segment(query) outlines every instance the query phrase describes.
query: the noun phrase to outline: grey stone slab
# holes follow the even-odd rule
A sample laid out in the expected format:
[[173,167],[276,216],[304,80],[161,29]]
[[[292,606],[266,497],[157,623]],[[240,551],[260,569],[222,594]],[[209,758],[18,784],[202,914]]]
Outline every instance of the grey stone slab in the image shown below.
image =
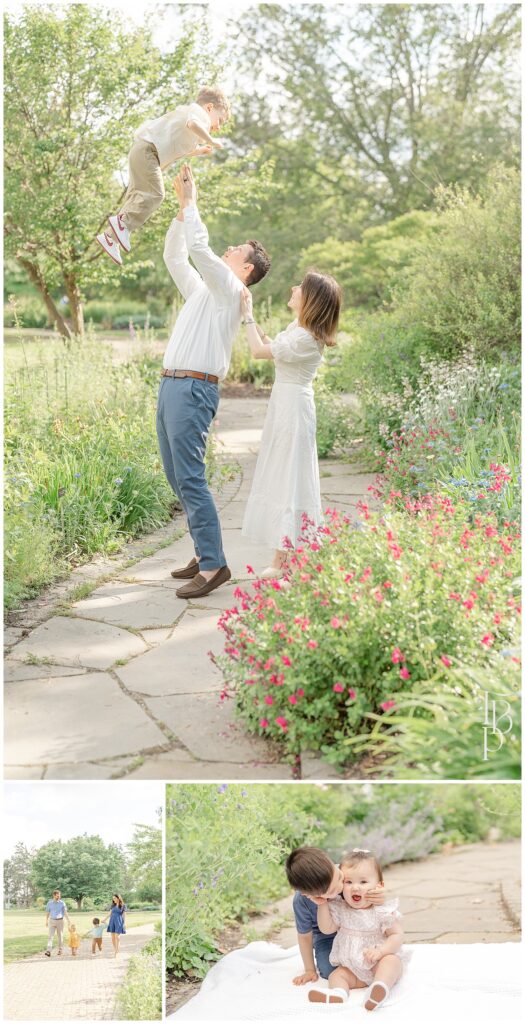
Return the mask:
[[141,635],[148,644],[152,646],[156,646],[168,639],[172,631],[172,627],[167,628],[163,628],[145,629],[141,630]]
[[[237,583],[231,582],[220,587],[208,595],[188,602],[188,607],[192,609],[201,608],[216,609],[218,619],[220,612],[235,606],[240,607],[239,599],[234,597],[233,592],[237,587]],[[242,589],[251,594],[251,588],[243,585]]]
[[177,597],[173,589],[158,587],[148,587],[139,583],[130,583],[123,581],[115,581],[98,588],[87,598],[77,602],[73,606],[76,615],[136,629],[173,625],[186,608],[186,601]]
[[11,657],[18,660],[25,660],[28,655],[55,660],[63,665],[82,666],[103,669],[107,668],[117,660],[134,656],[146,649],[144,642],[133,634],[107,624],[69,617],[56,616],[39,625],[29,636],[15,647],[11,653]]
[[28,766],[20,766],[12,765],[4,768],[4,778],[7,780],[41,780],[43,777],[44,768],[42,765]]
[[82,780],[97,779],[108,780],[112,778],[113,774],[126,766],[130,760],[129,757],[110,762],[101,762],[97,763],[89,762],[83,762],[55,765],[51,765],[47,767],[44,776],[45,780]]
[[73,763],[131,754],[166,743],[166,737],[137,703],[123,693],[116,681],[106,673],[91,673],[83,675],[46,680],[33,680],[7,684],[5,691],[4,716],[6,737],[4,750],[6,764],[20,765]]
[[158,696],[188,693],[216,692],[220,689],[222,676],[208,655],[209,650],[219,653],[223,646],[223,636],[217,627],[218,613],[215,609],[188,609],[170,638],[158,647],[135,659],[125,666],[116,668],[117,674],[127,688],[136,693]]
[[290,781],[292,777],[290,765],[276,764],[267,764],[256,766],[226,762],[205,762],[195,761],[192,757],[185,761],[178,759],[170,761],[168,756],[166,760],[162,760],[155,758],[147,759],[144,764],[125,776],[126,779],[164,779],[168,781],[205,781],[252,780],[271,780]]
[[197,759],[210,762],[232,762],[244,765],[260,763],[260,779],[264,778],[264,765],[270,762],[273,752],[271,746],[262,738],[247,735],[242,726],[235,718],[231,700],[220,702],[217,693],[200,693],[193,696],[172,696],[161,698],[146,698],[146,703],[156,717],[162,720]]
[[[439,905],[430,911],[424,909],[404,916],[404,925],[408,931],[408,923],[412,928],[435,929],[436,933],[441,933],[455,929],[460,921],[463,930],[475,933],[480,932],[484,933],[487,928],[487,915],[484,908],[464,907],[442,907],[440,900]],[[498,915],[492,914],[495,929],[501,932],[514,930],[514,925],[505,919],[502,914]]]
[[14,682],[29,679],[44,679],[55,678],[61,676],[70,676],[84,674],[87,670],[84,668],[73,668],[69,666],[21,664],[17,661],[6,660],[4,663],[4,682]]
[[322,493],[344,496],[356,495],[369,496],[367,488],[374,483],[376,479],[375,474],[371,474],[347,475],[340,474],[330,477],[322,477],[320,481]]
[[242,527],[246,504],[246,500],[241,500],[237,499],[229,503],[220,515],[220,520],[222,529],[239,529]]
[[136,580],[143,582],[160,582],[172,580],[171,571],[176,568],[186,565],[195,554],[191,536],[187,533],[182,537],[167,547],[160,550],[154,555],[143,558],[133,565],[128,567],[119,574],[119,579]]

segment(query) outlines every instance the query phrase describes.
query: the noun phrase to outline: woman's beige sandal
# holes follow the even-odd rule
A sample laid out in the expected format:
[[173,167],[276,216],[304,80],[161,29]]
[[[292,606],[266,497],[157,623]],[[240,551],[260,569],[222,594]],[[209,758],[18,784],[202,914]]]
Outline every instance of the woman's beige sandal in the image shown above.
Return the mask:
[[370,992],[364,1004],[366,1010],[373,1011],[386,1000],[390,992],[389,988],[383,981],[374,981],[371,987]]
[[330,989],[326,988],[311,988],[308,993],[308,997],[309,1001],[319,1003],[338,1003],[340,1004],[346,1002],[348,998],[348,993],[342,988],[334,988]]

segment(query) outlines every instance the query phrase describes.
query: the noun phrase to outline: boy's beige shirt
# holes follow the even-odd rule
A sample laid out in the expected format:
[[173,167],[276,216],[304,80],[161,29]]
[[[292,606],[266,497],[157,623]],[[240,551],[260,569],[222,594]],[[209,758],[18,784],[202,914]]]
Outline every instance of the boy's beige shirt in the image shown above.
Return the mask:
[[185,156],[188,156],[197,144],[202,144],[202,140],[187,127],[188,120],[196,121],[209,132],[212,125],[208,114],[200,104],[195,102],[190,104],[178,107],[174,110],[160,117],[143,122],[135,132],[135,139],[142,139],[154,144],[157,149],[161,170]]

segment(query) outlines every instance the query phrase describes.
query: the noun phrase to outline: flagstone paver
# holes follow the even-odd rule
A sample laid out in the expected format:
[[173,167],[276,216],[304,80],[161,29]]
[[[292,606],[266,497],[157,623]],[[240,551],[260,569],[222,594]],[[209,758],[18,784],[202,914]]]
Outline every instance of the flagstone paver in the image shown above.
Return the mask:
[[[240,469],[237,477],[218,498],[225,550],[233,581],[205,598],[187,602],[175,596],[180,583],[171,577],[172,568],[186,564],[194,550],[181,516],[170,528],[157,532],[165,545],[146,556],[136,555],[134,564],[121,564],[86,597],[42,621],[43,603],[23,623],[27,636],[12,630],[7,664],[5,718],[6,778],[217,778],[290,779],[293,772],[278,748],[244,731],[229,700],[221,701],[222,674],[207,652],[221,653],[223,638],[216,625],[221,612],[235,603],[233,592],[238,583],[252,578],[248,565],[261,570],[270,560],[271,552],[242,538],[241,528],[267,405],[267,398],[222,399],[216,429],[219,442]],[[321,463],[321,487],[325,506],[355,510],[358,499],[369,496],[367,488],[374,478],[360,466],[331,460]],[[304,758],[304,779],[337,777],[333,768],[309,754]],[[82,567],[81,582],[99,578],[96,565]],[[105,571],[112,563],[101,560]]]
[[86,940],[75,959],[66,950],[62,957],[54,956],[47,960],[42,953],[6,964],[4,968],[4,1020],[110,1020],[116,1018],[116,1001],[119,989],[124,981],[131,957],[137,955],[154,934],[153,923],[130,928],[122,938],[119,957],[112,956],[108,935],[104,940],[103,953],[92,958]]

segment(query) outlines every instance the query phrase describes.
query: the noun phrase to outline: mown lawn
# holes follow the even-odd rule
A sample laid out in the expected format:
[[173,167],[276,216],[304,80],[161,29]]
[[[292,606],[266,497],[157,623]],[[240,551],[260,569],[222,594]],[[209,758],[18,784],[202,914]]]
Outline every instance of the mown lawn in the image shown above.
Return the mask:
[[[47,941],[47,932],[45,926],[45,911],[25,910],[4,910],[4,962],[9,962],[44,951]],[[96,916],[102,920],[106,915],[107,911],[103,909],[78,912],[74,911],[70,912],[71,921],[76,925],[78,932],[82,937],[92,926],[92,919]],[[126,916],[126,920],[128,929],[147,923],[155,923],[161,920],[161,913],[152,911],[129,911]]]

